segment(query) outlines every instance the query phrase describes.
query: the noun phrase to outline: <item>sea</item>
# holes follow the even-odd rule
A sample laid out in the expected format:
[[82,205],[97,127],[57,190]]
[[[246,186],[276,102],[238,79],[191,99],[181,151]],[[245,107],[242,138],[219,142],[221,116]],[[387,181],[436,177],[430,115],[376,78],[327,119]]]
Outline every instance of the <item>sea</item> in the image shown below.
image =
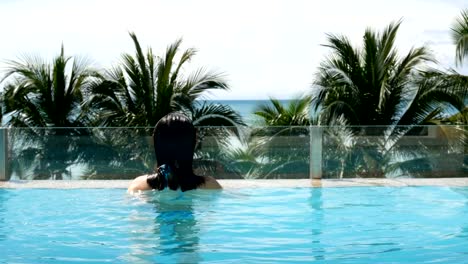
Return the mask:
[[[246,123],[250,125],[257,123],[259,119],[253,114],[260,105],[271,105],[270,100],[263,100],[259,99],[257,100],[253,99],[251,100],[206,100],[201,102],[220,104],[230,106],[234,110],[238,112]],[[289,99],[281,99],[279,100],[284,106],[288,105],[291,100]]]

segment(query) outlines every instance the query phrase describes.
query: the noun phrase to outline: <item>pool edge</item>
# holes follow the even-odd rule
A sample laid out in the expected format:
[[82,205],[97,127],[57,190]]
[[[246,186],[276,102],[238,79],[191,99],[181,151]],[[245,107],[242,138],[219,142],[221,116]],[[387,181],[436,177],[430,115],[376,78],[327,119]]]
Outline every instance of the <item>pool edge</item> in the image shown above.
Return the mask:
[[[224,189],[251,188],[290,188],[305,187],[316,188],[339,187],[385,186],[394,187],[417,186],[447,186],[451,187],[464,186],[468,186],[468,177],[466,178],[433,178],[413,179],[409,178],[395,179],[360,178],[346,179],[292,179],[270,180],[219,180]],[[58,181],[46,180],[39,180],[25,181],[0,181],[0,188],[12,188],[16,189],[39,188],[74,189],[87,188],[127,188],[131,180],[63,180]]]

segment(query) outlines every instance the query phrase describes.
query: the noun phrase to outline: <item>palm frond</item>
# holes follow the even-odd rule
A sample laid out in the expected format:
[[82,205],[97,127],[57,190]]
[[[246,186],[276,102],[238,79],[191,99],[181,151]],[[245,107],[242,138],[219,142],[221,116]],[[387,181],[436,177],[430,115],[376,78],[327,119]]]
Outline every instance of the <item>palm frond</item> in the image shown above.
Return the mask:
[[168,89],[169,86],[170,88],[171,78],[171,73],[174,62],[174,59],[177,53],[182,42],[182,39],[177,39],[176,41],[167,47],[165,55],[163,57],[165,58],[160,60],[158,67],[157,81],[158,93],[163,93],[164,89]]
[[463,61],[468,55],[468,8],[461,11],[460,16],[456,18],[451,27],[452,39],[453,42],[456,46],[456,65],[462,65]]
[[209,103],[205,103],[200,107],[195,108],[191,115],[194,125],[201,126],[223,126],[232,127],[245,126],[245,124],[241,117],[239,113],[235,111],[230,107],[225,105]]
[[171,82],[172,87],[175,87],[175,81],[176,81],[178,76],[181,69],[184,65],[185,63],[189,62],[196,53],[197,52],[196,49],[191,48],[186,50],[185,50],[180,59],[176,69],[173,73],[171,79],[170,84]]
[[224,90],[229,90],[229,87],[227,83],[224,79],[224,75],[220,73],[211,72],[206,70],[203,68],[199,68],[187,77],[186,79],[177,90],[181,93],[185,94],[193,100],[200,98],[201,95],[211,90],[215,90],[219,89]]
[[263,104],[258,105],[254,111],[254,114],[262,119],[264,124],[268,126],[306,126],[310,124],[310,112],[311,96],[306,95],[293,100],[285,107],[279,100],[271,97],[269,103]]

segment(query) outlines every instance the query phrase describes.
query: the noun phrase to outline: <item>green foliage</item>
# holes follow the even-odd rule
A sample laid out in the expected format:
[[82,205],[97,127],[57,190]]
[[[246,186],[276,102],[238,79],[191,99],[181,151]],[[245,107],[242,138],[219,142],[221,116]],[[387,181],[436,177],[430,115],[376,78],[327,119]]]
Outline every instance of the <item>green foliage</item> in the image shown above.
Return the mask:
[[[173,111],[181,111],[191,118],[198,129],[198,141],[195,162],[199,168],[217,173],[222,168],[221,175],[250,178],[296,177],[307,174],[310,151],[309,125],[327,125],[324,135],[324,168],[326,176],[351,177],[382,177],[399,172],[419,177],[440,166],[445,157],[457,159],[466,152],[467,129],[468,120],[467,113],[468,77],[451,70],[446,71],[434,70],[427,66],[436,61],[426,47],[413,48],[401,57],[395,46],[395,40],[401,21],[389,24],[381,33],[368,28],[364,34],[362,47],[354,47],[346,36],[329,34],[326,46],[333,52],[320,64],[314,83],[314,94],[298,98],[286,106],[273,97],[268,104],[259,105],[254,113],[260,120],[262,128],[244,129],[245,124],[237,112],[225,105],[201,103],[209,91],[230,89],[223,75],[200,68],[188,74],[183,71],[196,54],[196,49],[181,50],[181,38],[169,45],[162,56],[155,56],[150,47],[144,52],[135,34],[129,33],[135,48],[134,54],[123,53],[119,64],[102,72],[91,69],[88,60],[64,56],[64,48],[50,63],[38,57],[26,56],[17,61],[10,61],[3,80],[4,86],[1,95],[1,118],[7,126],[14,127],[9,133],[11,160],[11,171],[23,178],[32,173],[36,179],[60,179],[71,176],[70,168],[78,163],[87,168],[85,179],[129,178],[153,171],[155,159],[151,143],[151,129],[161,117]],[[456,47],[456,63],[461,65],[468,55],[468,10],[464,9],[452,25],[452,39]],[[424,139],[412,140],[417,146],[407,144],[407,137],[416,135],[427,130],[426,125],[448,125],[455,126],[438,128],[445,145],[437,149],[426,145]],[[318,113],[317,119],[310,117],[311,108]],[[88,129],[89,126],[101,126],[107,129]],[[238,144],[231,145],[233,139],[241,140]]]
[[[65,57],[63,46],[60,55],[55,58],[51,65],[38,57],[31,57],[25,56],[21,61],[10,61],[5,77],[2,81],[10,80],[5,86],[2,95],[2,100],[4,116],[8,117],[6,124],[15,127],[27,127],[31,128],[42,127],[81,127],[87,125],[87,117],[81,113],[79,107],[83,99],[83,91],[90,83],[93,77],[96,73],[89,66],[89,61],[78,58]],[[67,65],[71,63],[71,67]]]
[[[204,167],[202,171],[206,174],[215,175],[219,178],[269,179],[288,178],[309,178],[309,138],[303,135],[298,135],[304,132],[304,127],[262,127],[263,135],[258,135],[255,128],[245,128],[241,129],[240,136],[235,136],[232,132],[227,138],[229,139],[215,144],[204,145],[198,154],[199,160],[212,161],[203,163],[210,166]],[[281,131],[280,135],[266,130]]]
[[[341,177],[347,172],[354,177],[381,177],[388,173],[394,156],[409,158],[419,158],[423,157],[414,153],[415,149],[401,148],[399,143],[406,136],[412,133],[417,126],[435,124],[445,116],[454,111],[462,111],[465,106],[467,91],[466,81],[462,76],[428,69],[427,63],[436,62],[426,47],[413,48],[405,55],[400,58],[394,44],[401,21],[391,24],[379,34],[368,28],[363,37],[364,42],[361,48],[355,48],[345,36],[328,34],[328,42],[325,46],[332,49],[332,54],[321,63],[315,82],[315,96],[312,102],[315,111],[320,110],[319,124],[331,126],[341,122],[346,128],[337,132],[353,135],[348,148],[333,148],[335,152],[327,154],[333,157],[341,157],[340,172]],[[404,163],[405,159],[400,159],[401,169],[405,166],[405,171],[410,171],[408,162]],[[330,136],[330,140],[339,138]],[[335,145],[341,144],[338,140]]]
[[[194,124],[201,127],[199,131],[199,140],[203,141],[204,136],[211,135],[223,136],[223,129],[217,129],[203,128],[207,126],[233,127],[245,125],[239,114],[228,106],[216,104],[199,103],[198,99],[203,99],[204,94],[212,90],[228,90],[228,85],[221,74],[210,72],[202,68],[186,75],[182,73],[182,69],[193,57],[196,53],[196,49],[186,49],[179,54],[181,38],[168,46],[164,55],[160,57],[154,56],[151,48],[144,54],[135,34],[129,33],[135,47],[135,55],[123,54],[121,64],[103,73],[101,77],[88,88],[84,106],[91,118],[94,125],[110,127],[134,127],[134,130],[129,131],[132,135],[153,127],[162,116],[174,111],[181,111],[191,118]],[[145,140],[138,142],[138,137],[129,137],[118,133],[113,135],[104,141],[120,151],[109,152],[107,165],[114,170],[114,175],[123,173],[125,178],[153,171],[154,157],[147,155],[154,151],[147,148],[148,144]],[[99,177],[104,174],[112,174],[103,170],[105,166],[90,166],[86,177]],[[136,169],[131,172],[124,171],[129,165],[126,159],[131,160]],[[101,162],[95,157],[88,162],[94,164]],[[127,145],[119,143],[122,138],[127,141]],[[149,138],[151,133],[145,132]],[[122,156],[122,152],[127,154]]]
[[155,161],[154,151],[152,143],[152,128],[93,128],[93,136],[87,139],[89,149],[87,149],[83,164],[86,168],[82,177],[84,179],[132,179],[140,175],[152,173],[154,171]]
[[462,64],[464,59],[468,56],[468,9],[461,10],[460,16],[456,18],[451,27],[452,39],[453,42],[456,46],[456,63],[460,65]]
[[87,60],[65,56],[63,46],[60,53],[50,64],[38,57],[30,57],[26,56],[20,61],[10,61],[3,81],[7,83],[2,94],[2,109],[6,125],[18,128],[10,131],[11,137],[16,139],[12,148],[12,169],[18,171],[19,164],[29,165],[37,178],[42,179],[55,178],[60,179],[69,174],[69,166],[81,158],[83,154],[76,140],[81,136],[90,134],[87,129],[78,129],[88,124],[87,116],[80,111],[80,105],[83,99],[83,90],[89,85],[96,73],[91,69]]
[[229,144],[222,145],[223,151],[219,154],[226,169],[240,175],[245,178],[307,178],[309,175],[309,131],[308,127],[312,122],[310,116],[310,108],[311,96],[302,96],[285,106],[277,99],[271,98],[268,104],[257,105],[254,114],[260,118],[260,127],[254,127],[243,133],[238,143],[233,145]]
[[227,90],[228,86],[220,74],[207,71],[203,67],[185,76],[181,72],[184,65],[188,63],[197,52],[193,49],[187,49],[179,56],[180,47],[182,40],[180,39],[168,46],[164,55],[160,57],[154,56],[151,48],[144,54],[135,34],[129,33],[135,45],[135,55],[123,54],[120,65],[104,72],[101,78],[94,83],[88,90],[84,105],[92,117],[94,124],[113,127],[153,127],[162,116],[174,111],[182,111],[200,119],[199,114],[205,111],[210,111],[203,118],[203,125],[220,125],[220,117],[224,119],[226,123],[238,125],[243,123],[238,113],[227,107],[205,106],[201,109],[197,109],[196,99],[202,99],[204,94],[212,90]]
[[[432,91],[429,87],[420,87],[417,81],[421,78],[420,70],[425,67],[425,63],[434,61],[426,47],[412,48],[405,56],[399,59],[394,43],[400,22],[389,24],[385,30],[380,33],[367,29],[364,35],[364,43],[361,49],[354,48],[345,36],[328,35],[328,42],[325,46],[330,48],[334,51],[320,66],[315,83],[316,92],[313,102],[315,110],[321,109],[320,124],[329,124],[339,116],[343,116],[350,125],[397,125],[420,124],[424,119],[423,114],[437,109],[438,105],[432,103],[436,99],[435,94],[441,92],[436,86]],[[422,109],[412,105],[420,103],[429,107]],[[419,120],[409,120],[415,116],[420,116]],[[427,88],[423,92],[421,88]]]
[[311,124],[310,114],[310,110],[311,96],[304,96],[297,99],[291,101],[288,106],[284,107],[279,100],[270,97],[270,103],[257,106],[254,114],[262,119],[260,125],[269,126],[307,126]]

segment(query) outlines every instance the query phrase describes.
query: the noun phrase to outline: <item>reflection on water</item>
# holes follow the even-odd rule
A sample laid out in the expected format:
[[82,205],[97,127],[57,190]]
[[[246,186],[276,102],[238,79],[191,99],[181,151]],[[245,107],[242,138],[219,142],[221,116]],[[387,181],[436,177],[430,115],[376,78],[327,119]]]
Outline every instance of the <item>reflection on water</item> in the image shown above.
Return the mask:
[[314,250],[314,260],[324,260],[325,258],[324,253],[325,255],[325,250],[321,242],[322,229],[323,221],[323,207],[322,194],[323,188],[311,188],[310,195],[308,200],[310,206],[313,210],[311,222],[312,227],[311,231],[312,237],[312,243],[311,243],[314,247],[313,252]]
[[124,190],[85,189],[75,190],[0,190],[0,263],[62,263],[66,262],[99,263],[309,263],[465,263],[468,255],[468,188],[426,187],[354,187],[350,188],[287,188],[226,190],[213,192],[201,190],[181,194],[176,192],[146,192],[136,196],[126,195]]
[[0,241],[6,240],[5,239],[7,230],[5,230],[5,221],[7,216],[6,213],[6,206],[10,198],[13,194],[11,191],[4,189],[0,189]]
[[[450,189],[454,190],[453,191],[461,195],[464,199],[464,206],[465,214],[467,214],[468,216],[468,188],[456,187]],[[467,225],[463,227],[461,227],[460,226],[459,231],[453,236],[465,239],[468,241],[468,222]]]
[[154,202],[156,216],[154,222],[154,227],[153,232],[160,236],[160,241],[159,253],[163,256],[171,256],[176,253],[179,257],[178,262],[197,262],[199,259],[198,251],[199,239],[199,228],[197,225],[197,220],[194,215],[193,208],[193,203],[192,199],[185,199],[183,197],[179,198],[186,200],[186,204],[180,205],[172,205],[168,203],[162,203]]
[[144,204],[139,204],[147,210],[141,210],[141,208],[130,216],[133,246],[131,255],[127,257],[127,260],[134,261],[141,263],[154,263],[155,261],[166,263],[196,263],[201,261],[199,250],[199,239],[201,230],[198,217],[202,215],[206,215],[206,211],[216,200],[218,195],[218,191],[201,191],[199,190],[185,193],[166,190],[161,192],[154,191],[142,193],[136,198]]

